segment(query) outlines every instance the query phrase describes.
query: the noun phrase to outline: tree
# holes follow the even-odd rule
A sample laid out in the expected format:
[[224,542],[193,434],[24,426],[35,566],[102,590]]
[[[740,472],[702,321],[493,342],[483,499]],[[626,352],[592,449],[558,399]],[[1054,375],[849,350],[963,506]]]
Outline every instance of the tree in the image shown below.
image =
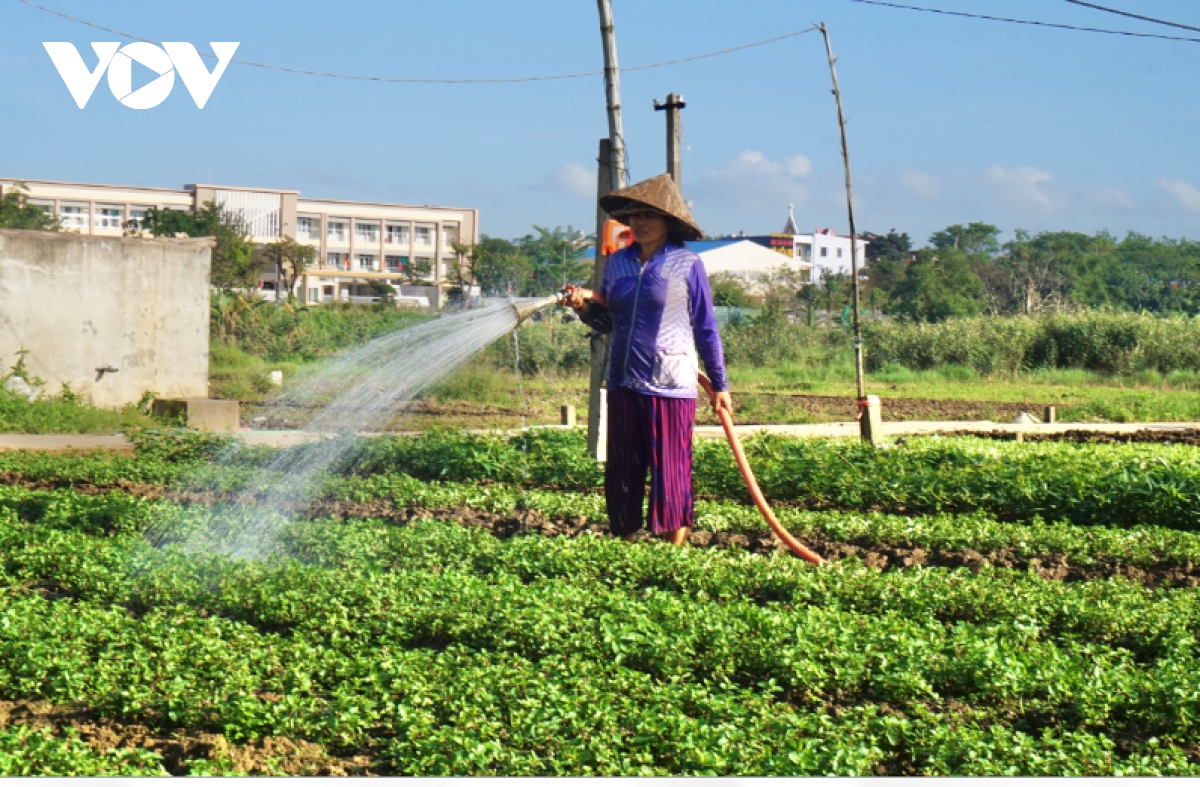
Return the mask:
[[973,270],[970,258],[963,252],[947,248],[938,250],[922,250],[917,253],[916,260],[907,267],[904,279],[895,287],[890,313],[914,321],[936,322],[951,318],[977,315],[982,311],[983,284]]
[[28,191],[23,183],[16,183],[12,188],[8,189],[0,200],[0,228],[11,229],[54,231],[61,229],[56,219],[40,207],[28,203],[27,198]]
[[868,243],[865,252],[866,262],[871,263],[881,260],[902,261],[907,260],[912,246],[910,236],[906,233],[897,233],[894,228],[884,235],[868,232],[862,233],[861,238]]
[[850,273],[837,271],[827,268],[821,268],[821,274],[817,298],[818,302],[823,304],[831,320],[835,312],[843,308],[851,299],[852,279]]
[[714,306],[744,308],[751,306],[751,299],[742,280],[726,272],[721,272],[709,277],[710,287]]
[[529,259],[513,241],[482,235],[479,243],[462,246],[464,259],[471,278],[481,289],[482,294],[489,295],[521,294],[530,273],[531,267]]
[[592,263],[580,256],[579,252],[591,244],[591,239],[569,225],[564,229],[556,226],[553,230],[534,225],[535,235],[527,235],[516,242],[518,249],[529,262],[529,273],[519,293],[523,295],[542,296],[559,290],[566,284],[584,284],[591,280]]
[[939,250],[952,249],[971,256],[994,256],[1000,252],[999,236],[1000,230],[995,226],[979,222],[974,222],[968,225],[952,225],[931,235],[929,241],[934,248]]
[[239,215],[226,211],[214,201],[209,201],[194,212],[148,209],[146,217],[140,222],[134,221],[127,222],[126,228],[131,231],[148,233],[156,237],[171,237],[181,233],[190,237],[214,237],[215,243],[211,257],[211,285],[223,290],[254,288],[260,269],[259,261],[253,257],[254,245],[248,236],[244,222]]
[[[313,246],[297,242],[289,236],[283,236],[278,240],[266,245],[261,252],[263,257],[276,267],[277,279],[281,284],[281,289],[286,292],[289,303],[293,300],[295,284],[304,273],[316,261],[317,249]],[[278,288],[276,294],[276,301],[280,300],[281,294]]]
[[864,232],[863,237],[868,243],[865,254],[867,259],[865,300],[874,312],[884,307],[898,282],[902,280],[911,255],[911,239],[907,233],[897,233],[894,228],[885,235]]

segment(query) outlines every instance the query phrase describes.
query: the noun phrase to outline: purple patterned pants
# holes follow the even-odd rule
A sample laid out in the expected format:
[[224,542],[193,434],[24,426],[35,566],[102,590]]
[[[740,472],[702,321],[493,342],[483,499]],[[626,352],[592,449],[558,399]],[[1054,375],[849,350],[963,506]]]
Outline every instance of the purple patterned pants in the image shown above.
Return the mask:
[[608,390],[607,462],[605,472],[606,499],[611,531],[616,536],[630,535],[643,526],[643,506],[647,468],[650,472],[649,528],[656,534],[668,533],[693,524],[694,506],[692,483],[692,445],[697,399],[668,398],[638,393],[623,387]]

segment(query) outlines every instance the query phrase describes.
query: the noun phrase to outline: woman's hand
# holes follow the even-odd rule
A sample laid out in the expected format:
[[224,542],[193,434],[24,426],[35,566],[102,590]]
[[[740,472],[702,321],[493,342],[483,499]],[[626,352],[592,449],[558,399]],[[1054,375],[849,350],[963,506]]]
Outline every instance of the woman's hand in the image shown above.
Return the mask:
[[586,309],[588,305],[588,301],[592,295],[592,291],[569,284],[566,287],[566,294],[562,301],[562,303],[570,307],[578,312]]
[[733,409],[731,395],[727,390],[720,392],[715,392],[711,398],[714,414],[718,416],[722,408],[728,411],[732,417]]

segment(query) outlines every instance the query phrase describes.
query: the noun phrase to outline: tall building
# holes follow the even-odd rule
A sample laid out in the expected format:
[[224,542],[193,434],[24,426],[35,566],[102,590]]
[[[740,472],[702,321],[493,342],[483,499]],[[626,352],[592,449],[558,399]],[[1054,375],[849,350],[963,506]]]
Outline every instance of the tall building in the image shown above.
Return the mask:
[[[126,223],[144,218],[148,209],[194,211],[211,200],[241,217],[254,243],[265,244],[286,236],[315,247],[317,261],[296,283],[296,296],[311,304],[373,296],[372,281],[409,289],[415,279],[433,282],[430,288],[415,288],[437,300],[450,287],[461,261],[452,248],[455,242],[478,242],[478,209],[306,198],[299,191],[196,184],[178,189],[0,178],[0,195],[20,184],[26,189],[28,202],[42,207],[57,218],[64,231],[100,236],[122,236]],[[278,286],[274,269],[264,269],[259,287],[270,292]]]

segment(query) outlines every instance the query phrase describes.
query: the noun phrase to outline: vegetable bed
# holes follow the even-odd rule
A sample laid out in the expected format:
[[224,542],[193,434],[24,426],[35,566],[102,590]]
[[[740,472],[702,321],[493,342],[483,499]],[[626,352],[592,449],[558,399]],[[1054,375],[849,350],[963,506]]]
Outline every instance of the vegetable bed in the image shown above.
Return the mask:
[[1184,446],[1001,444],[969,438],[919,440],[878,452],[847,442],[752,440],[750,458],[789,530],[841,559],[818,569],[772,549],[719,444],[697,446],[698,549],[607,539],[596,469],[583,460],[578,433],[554,431],[499,439],[447,433],[366,442],[353,460],[313,485],[314,504],[280,531],[278,554],[260,563],[147,543],[147,528],[196,529],[211,502],[254,492],[240,488],[269,452],[235,449],[199,437],[143,438],[135,456],[0,453],[0,764],[2,775],[268,774],[525,775],[1200,775],[1200,592],[1195,588],[1200,539],[1187,515],[1197,507],[1200,449]]

